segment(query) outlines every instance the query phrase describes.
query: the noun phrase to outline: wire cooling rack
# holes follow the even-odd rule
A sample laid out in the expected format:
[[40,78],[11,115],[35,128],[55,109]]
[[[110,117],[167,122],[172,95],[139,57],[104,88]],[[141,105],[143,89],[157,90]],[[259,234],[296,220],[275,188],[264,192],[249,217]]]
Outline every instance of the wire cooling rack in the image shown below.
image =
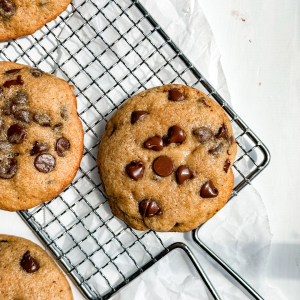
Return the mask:
[[[183,249],[190,259],[215,299],[220,299],[201,267],[188,247],[180,242],[166,246],[154,231],[139,232],[130,228],[112,215],[104,195],[97,171],[96,160],[99,142],[107,121],[114,111],[133,94],[154,86],[170,83],[180,83],[200,89],[218,102],[230,117],[238,147],[238,154],[233,166],[235,182],[232,198],[266,167],[270,159],[269,151],[253,132],[237,115],[176,46],[137,0],[73,0],[68,9],[55,20],[49,23],[33,35],[1,44],[0,59],[27,64],[57,75],[65,79],[74,86],[78,102],[78,113],[82,121],[85,132],[85,147],[81,166],[72,184],[58,198],[30,210],[20,211],[20,215],[34,232],[52,252],[86,297],[90,299],[107,299],[171,251],[178,248]],[[197,235],[199,228],[193,232],[194,241],[220,264],[246,288],[255,299],[262,299],[259,295],[204,244]]]

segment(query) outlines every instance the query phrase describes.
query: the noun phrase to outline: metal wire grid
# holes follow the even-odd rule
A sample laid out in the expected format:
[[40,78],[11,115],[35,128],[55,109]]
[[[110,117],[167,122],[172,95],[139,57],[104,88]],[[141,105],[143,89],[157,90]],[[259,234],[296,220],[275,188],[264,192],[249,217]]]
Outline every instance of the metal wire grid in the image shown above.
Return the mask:
[[78,112],[85,130],[85,145],[82,163],[77,175],[72,184],[57,198],[34,209],[20,212],[22,217],[53,253],[72,277],[86,296],[91,299],[107,299],[158,260],[158,255],[170,251],[154,231],[141,232],[135,231],[113,216],[103,193],[96,165],[97,148],[106,123],[112,113],[127,99],[133,94],[150,87],[168,83],[181,83],[198,88],[212,97],[224,108],[231,120],[238,146],[238,155],[233,167],[235,175],[235,185],[233,196],[246,185],[265,168],[269,160],[268,151],[262,143],[193,66],[141,5],[138,1],[122,0],[99,1],[95,0],[74,0],[66,12],[32,36],[12,41],[4,45],[0,53],[0,59],[28,64],[58,75],[64,78],[74,85],[78,103]]

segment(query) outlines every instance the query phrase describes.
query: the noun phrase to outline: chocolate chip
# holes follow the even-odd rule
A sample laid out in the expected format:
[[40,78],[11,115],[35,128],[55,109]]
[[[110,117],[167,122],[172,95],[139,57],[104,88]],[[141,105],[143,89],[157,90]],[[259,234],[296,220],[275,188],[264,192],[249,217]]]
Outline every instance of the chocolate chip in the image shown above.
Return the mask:
[[12,75],[19,73],[19,71],[22,69],[13,69],[6,71],[5,74],[14,74]]
[[50,154],[46,153],[42,154],[40,154],[35,158],[34,163],[35,167],[39,172],[46,173],[50,172],[55,168],[56,164],[55,158]]
[[5,179],[11,179],[16,175],[17,169],[17,160],[13,158],[5,158],[4,160],[0,161],[0,178]]
[[228,130],[225,124],[223,123],[221,127],[220,127],[218,132],[215,137],[218,139],[221,138],[227,138]]
[[64,106],[61,110],[61,116],[65,121],[67,118],[67,108],[65,107]]
[[169,89],[169,94],[168,99],[171,101],[183,101],[185,98],[185,96],[181,93],[179,89],[175,88],[174,88],[170,90]]
[[150,149],[156,151],[160,151],[162,150],[164,145],[163,144],[163,140],[161,136],[156,135],[150,138],[144,143],[144,147],[148,149]]
[[31,156],[36,155],[36,154],[49,151],[49,146],[45,143],[41,143],[36,141],[30,153]]
[[43,74],[43,72],[41,70],[37,69],[31,69],[30,71],[32,75],[33,76],[37,78],[42,76]]
[[25,104],[27,102],[28,98],[28,94],[26,92],[22,91],[18,91],[11,99],[13,103],[17,105],[20,104]]
[[18,79],[6,81],[3,86],[6,88],[10,88],[13,85],[22,85],[24,84],[24,80],[23,82],[21,75],[18,75],[17,78]]
[[24,270],[28,273],[33,273],[39,270],[40,267],[38,262],[30,255],[30,251],[27,251],[24,255],[21,261],[21,265]]
[[174,164],[172,160],[172,159],[167,156],[163,155],[155,159],[153,163],[153,169],[156,174],[162,177],[166,177],[170,175],[174,170]]
[[178,126],[175,125],[170,128],[169,127],[168,136],[168,143],[183,143],[185,141],[186,137],[186,135],[183,129],[182,129]]
[[201,97],[199,100],[203,105],[207,107],[212,107],[210,106],[206,103],[206,98],[205,97]]
[[26,137],[27,133],[27,132],[25,128],[18,124],[13,124],[15,125],[10,126],[7,132],[7,137],[9,142],[12,143],[17,144],[21,144]]
[[38,113],[33,115],[33,120],[37,123],[42,126],[47,127],[51,126],[51,121],[50,117],[46,114],[40,114]]
[[163,213],[161,209],[160,209],[158,205],[154,200],[146,199],[139,203],[139,211],[141,215],[145,218],[146,217],[150,218],[155,216],[156,215],[162,215]]
[[220,143],[220,144],[215,147],[215,148],[209,150],[209,153],[213,155],[218,155],[223,151],[223,147],[224,148],[222,143]]
[[193,130],[193,134],[197,137],[197,140],[201,143],[205,143],[210,140],[213,136],[213,134],[212,130],[206,127],[201,127]]
[[194,174],[187,166],[183,165],[177,169],[176,176],[177,182],[178,184],[182,184],[186,180],[194,178]]
[[200,191],[200,196],[203,198],[212,198],[217,197],[219,193],[218,191],[211,180],[210,180],[203,184]]
[[227,173],[231,163],[229,159],[225,159],[227,160],[225,161],[223,169],[224,169],[225,173]]
[[229,146],[231,146],[235,141],[235,140],[234,136],[230,136],[228,139]]
[[146,116],[147,114],[148,116],[148,112],[144,111],[134,111],[133,113],[132,111],[131,118],[131,124],[133,124],[137,122],[139,120],[143,120]]
[[15,3],[11,0],[2,0],[0,3],[0,14],[3,18],[7,18],[6,19],[11,17],[15,14],[16,8],[16,7]]
[[0,242],[3,242],[8,243],[8,241],[6,240],[0,240]]
[[16,106],[12,101],[7,101],[7,102],[3,108],[3,113],[6,115],[12,115],[14,113]]
[[30,119],[30,114],[28,110],[19,110],[14,113],[14,117],[18,120],[26,123],[29,123]]
[[8,154],[12,152],[12,148],[11,145],[8,141],[4,140],[0,140],[0,153],[7,154]]
[[143,162],[141,161],[132,161],[131,163],[126,166],[126,172],[130,178],[135,180],[136,181],[143,177],[143,175],[145,167]]
[[63,124],[61,123],[57,123],[59,124],[55,124],[53,129],[56,130],[54,129],[59,130],[62,128]]
[[3,120],[1,118],[0,120],[0,131],[4,129],[5,124]]
[[69,140],[63,137],[62,137],[57,140],[55,149],[57,153],[60,157],[64,157],[65,155],[65,151],[69,150],[70,146]]

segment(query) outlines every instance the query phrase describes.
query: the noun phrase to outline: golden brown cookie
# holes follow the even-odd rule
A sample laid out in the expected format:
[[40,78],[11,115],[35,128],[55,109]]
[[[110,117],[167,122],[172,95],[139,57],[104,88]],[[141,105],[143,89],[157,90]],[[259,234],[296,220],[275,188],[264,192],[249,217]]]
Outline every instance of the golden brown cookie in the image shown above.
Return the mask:
[[108,123],[100,144],[97,162],[101,179],[113,213],[130,226],[139,230],[152,229],[158,231],[178,231],[182,232],[192,230],[210,218],[223,207],[231,194],[234,182],[234,178],[231,166],[234,161],[237,149],[230,120],[223,109],[214,101],[198,90],[193,88],[181,85],[166,85],[144,91],[130,99],[117,110]]
[[7,300],[16,300],[20,299],[25,300],[55,300],[72,300],[73,298],[70,286],[65,276],[46,252],[37,245],[30,241],[19,237],[0,234],[0,299]]
[[63,191],[72,181],[79,167],[83,152],[83,131],[81,122],[77,114],[77,102],[71,87],[64,80],[30,67],[10,62],[0,62],[0,188],[1,192],[0,203],[0,209],[12,211],[31,208],[41,203],[51,200]]
[[14,39],[23,36],[32,34],[46,24],[54,19],[65,10],[72,0],[0,0],[0,42],[10,39]]

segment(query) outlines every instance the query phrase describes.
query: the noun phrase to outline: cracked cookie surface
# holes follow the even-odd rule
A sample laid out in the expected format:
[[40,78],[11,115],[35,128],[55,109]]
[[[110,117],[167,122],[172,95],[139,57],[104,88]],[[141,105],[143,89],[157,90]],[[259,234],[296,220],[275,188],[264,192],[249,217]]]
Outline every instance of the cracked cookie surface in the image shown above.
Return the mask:
[[231,194],[234,182],[234,176],[231,167],[234,161],[237,149],[230,120],[223,109],[214,101],[198,90],[184,85],[167,85],[153,88],[132,97],[119,108],[108,122],[99,147],[97,163],[104,190],[108,198],[112,212],[130,226],[138,230],[175,231],[182,232],[192,230],[210,218],[224,206]]
[[11,300],[15,300],[19,299],[26,300],[31,300],[35,299],[44,300],[72,300],[73,298],[70,286],[65,276],[48,254],[40,247],[27,239],[14,236],[0,234],[0,299]]
[[0,187],[1,191],[0,204],[0,209],[12,211],[23,209],[28,209],[54,198],[64,190],[72,181],[79,167],[83,151],[83,131],[81,122],[77,114],[77,102],[71,87],[63,80],[39,70],[23,65],[7,62],[0,62]]

